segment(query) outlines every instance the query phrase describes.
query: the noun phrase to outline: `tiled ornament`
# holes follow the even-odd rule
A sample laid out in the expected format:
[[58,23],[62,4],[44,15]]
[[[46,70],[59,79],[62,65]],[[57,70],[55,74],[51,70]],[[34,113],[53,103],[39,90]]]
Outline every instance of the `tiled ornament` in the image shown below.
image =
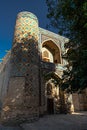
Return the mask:
[[[26,64],[38,64],[38,40],[39,34],[38,36],[39,30],[38,25],[38,21],[37,17],[33,14],[29,12],[23,12],[19,13],[17,17],[15,29],[14,36],[14,41],[12,51],[12,61],[15,66],[16,66],[19,71],[19,74],[23,75],[22,74],[26,73],[26,69],[23,68],[25,67],[28,71],[29,67],[29,66],[26,67]],[[23,69],[23,73],[22,72]]]
[[39,32],[38,27],[38,21],[37,17],[33,14],[29,12],[22,12],[18,14],[16,22],[15,31],[15,35],[14,33],[15,39],[16,40],[18,40],[18,42],[22,40],[21,39],[25,38],[32,39],[36,39],[34,40],[38,41],[38,36]]

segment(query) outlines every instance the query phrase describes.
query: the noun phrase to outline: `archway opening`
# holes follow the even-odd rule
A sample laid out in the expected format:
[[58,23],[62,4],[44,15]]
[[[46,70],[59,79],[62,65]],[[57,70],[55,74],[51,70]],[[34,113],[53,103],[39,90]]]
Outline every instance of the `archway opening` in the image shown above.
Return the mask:
[[58,105],[59,101],[58,103],[59,97],[59,88],[60,87],[56,86],[55,85],[52,81],[52,79],[51,79],[46,82],[45,91],[45,99],[46,103],[45,101],[46,105],[45,103],[45,109],[47,114],[53,114],[57,112],[56,109],[57,111],[57,106],[55,105]]
[[53,55],[52,54],[47,48],[43,47],[42,50],[42,60],[48,62],[52,62],[53,64]]
[[53,85],[51,83],[47,83],[47,113],[50,114],[54,114],[54,99],[52,95],[53,95]]
[[[55,44],[56,43],[51,40],[49,40],[45,41],[42,45],[42,60],[48,62],[57,63],[61,63],[60,52],[60,51],[59,47]],[[48,52],[48,56],[47,54]]]

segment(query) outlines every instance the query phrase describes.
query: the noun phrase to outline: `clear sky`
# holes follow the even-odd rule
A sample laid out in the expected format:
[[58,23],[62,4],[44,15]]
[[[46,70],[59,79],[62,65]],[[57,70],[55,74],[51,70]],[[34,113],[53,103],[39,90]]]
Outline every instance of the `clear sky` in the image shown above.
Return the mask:
[[[6,54],[5,50],[9,50],[10,49],[12,45],[12,41],[14,32],[14,28],[17,14],[22,11],[28,11],[33,13],[38,17],[39,21],[39,26],[43,28],[46,28],[47,23],[49,23],[48,19],[46,17],[47,11],[47,7],[45,1],[46,0],[2,0],[0,3],[0,59]],[[53,29],[52,31],[54,31]]]

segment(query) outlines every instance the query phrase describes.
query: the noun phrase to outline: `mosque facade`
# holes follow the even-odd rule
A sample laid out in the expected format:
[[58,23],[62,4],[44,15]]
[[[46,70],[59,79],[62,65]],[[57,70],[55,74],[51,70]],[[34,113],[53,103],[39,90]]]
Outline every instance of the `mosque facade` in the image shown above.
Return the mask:
[[58,114],[60,111],[60,106],[62,106],[64,110],[68,107],[66,105],[66,101],[67,95],[68,95],[68,99],[70,102],[70,109],[77,111],[83,110],[87,110],[87,90],[85,90],[84,94],[79,94],[79,95],[75,93],[72,95],[65,94],[64,93],[64,92],[60,90],[58,86],[56,87],[51,80],[52,79],[47,80],[45,79],[45,75],[49,73],[52,73],[60,79],[62,78],[63,70],[65,69],[64,67],[67,63],[62,57],[62,56],[66,51],[64,47],[65,43],[69,42],[69,39],[49,31],[44,29],[40,28],[38,22],[38,18],[33,14],[29,12],[22,12],[17,15],[17,16],[14,34],[13,45],[12,43],[12,48],[4,58],[2,63],[0,63],[0,90],[1,118],[2,122],[11,122],[15,124],[15,123],[25,121],[30,121],[37,120],[41,115],[48,114]]

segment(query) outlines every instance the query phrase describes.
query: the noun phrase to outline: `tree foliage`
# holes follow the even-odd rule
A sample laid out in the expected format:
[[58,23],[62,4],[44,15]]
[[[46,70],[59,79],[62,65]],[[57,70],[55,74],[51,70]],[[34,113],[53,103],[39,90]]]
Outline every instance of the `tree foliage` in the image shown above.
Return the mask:
[[63,79],[63,83],[62,88],[71,91],[79,91],[87,87],[87,4],[86,0],[46,0],[46,1],[48,8],[48,12],[47,16],[50,20],[50,24],[49,25],[53,27],[58,29],[58,33],[63,35],[69,38],[70,38],[70,42],[65,44],[65,48],[68,50],[67,52],[63,57],[67,60],[69,64],[67,65],[67,69],[68,70],[64,71]]

